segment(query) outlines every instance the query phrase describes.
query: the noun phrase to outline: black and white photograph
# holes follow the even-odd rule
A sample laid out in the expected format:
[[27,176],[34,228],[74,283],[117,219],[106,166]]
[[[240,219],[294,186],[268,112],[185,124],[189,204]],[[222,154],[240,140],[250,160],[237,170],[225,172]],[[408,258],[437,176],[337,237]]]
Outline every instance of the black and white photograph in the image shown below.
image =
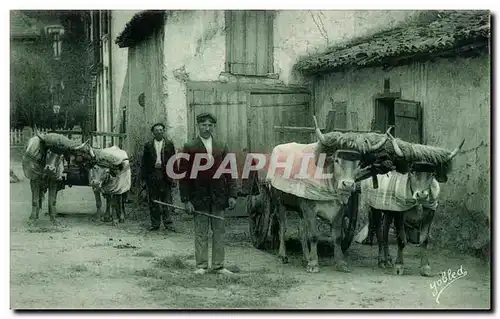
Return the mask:
[[9,77],[10,185],[2,192],[9,201],[9,283],[10,310],[343,310],[492,310],[493,221],[492,168],[493,12],[485,9],[284,9],[160,9],[144,10],[108,9],[10,9]]

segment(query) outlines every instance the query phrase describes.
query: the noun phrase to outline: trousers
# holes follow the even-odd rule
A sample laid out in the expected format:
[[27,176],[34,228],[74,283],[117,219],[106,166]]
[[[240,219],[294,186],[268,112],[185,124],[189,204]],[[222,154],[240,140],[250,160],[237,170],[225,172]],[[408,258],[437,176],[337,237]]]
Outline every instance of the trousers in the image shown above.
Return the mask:
[[[225,251],[224,246],[225,222],[226,221],[198,214],[194,214],[195,243],[195,251],[196,267],[206,269],[208,268],[208,238],[209,224],[212,231],[212,269],[216,270],[224,267]],[[210,214],[223,217],[225,211],[221,210],[222,211],[206,212]]]
[[149,177],[147,183],[149,202],[151,225],[153,227],[160,227],[162,220],[165,227],[166,226],[172,224],[172,220],[169,207],[152,202],[156,200],[171,204],[172,200],[171,184],[166,181],[164,177],[163,169],[155,169]]

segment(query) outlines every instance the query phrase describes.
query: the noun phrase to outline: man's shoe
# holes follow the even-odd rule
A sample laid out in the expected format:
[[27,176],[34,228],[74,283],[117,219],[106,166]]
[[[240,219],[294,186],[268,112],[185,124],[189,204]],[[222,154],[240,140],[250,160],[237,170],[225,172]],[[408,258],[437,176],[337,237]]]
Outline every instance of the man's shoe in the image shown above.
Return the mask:
[[195,272],[194,270],[194,274],[198,275],[202,275],[207,273],[207,270],[203,268],[198,268]]
[[150,227],[149,230],[150,231],[157,231],[161,228],[158,226],[152,226],[154,227]]
[[234,273],[230,271],[225,268],[220,268],[222,269],[217,269],[216,272],[218,274],[226,275],[230,276],[235,274]]

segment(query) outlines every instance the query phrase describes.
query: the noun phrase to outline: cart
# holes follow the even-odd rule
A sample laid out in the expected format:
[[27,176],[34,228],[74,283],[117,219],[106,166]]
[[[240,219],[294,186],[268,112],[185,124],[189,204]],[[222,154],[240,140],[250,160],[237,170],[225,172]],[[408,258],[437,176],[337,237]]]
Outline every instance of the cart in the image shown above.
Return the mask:
[[[83,156],[77,153],[78,154],[72,154],[66,159],[63,178],[58,186],[58,190],[62,190],[66,187],[79,186],[89,186],[89,171],[92,165],[90,161],[86,160]],[[90,133],[91,138],[90,141],[90,145],[95,148],[102,148],[107,146],[107,141],[111,141],[111,144],[118,144],[121,149],[123,145],[123,139],[126,138],[126,133],[99,132],[95,131]],[[84,139],[83,132],[79,130],[53,130],[48,133],[55,133],[63,135],[73,140],[78,139],[82,144]]]

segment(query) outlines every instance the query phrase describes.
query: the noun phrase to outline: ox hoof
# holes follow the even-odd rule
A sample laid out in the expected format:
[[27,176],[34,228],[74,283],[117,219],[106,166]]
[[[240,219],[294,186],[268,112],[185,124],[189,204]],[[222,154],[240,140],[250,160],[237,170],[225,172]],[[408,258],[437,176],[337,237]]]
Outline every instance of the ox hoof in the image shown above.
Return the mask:
[[319,271],[319,266],[317,265],[308,265],[307,268],[307,272],[310,273],[318,273]]
[[403,275],[404,271],[404,265],[402,264],[396,264],[394,270],[394,274],[397,275]]
[[421,276],[427,277],[431,277],[432,276],[431,273],[431,267],[428,265],[426,265],[420,268],[420,272]]
[[394,266],[392,262],[392,260],[390,257],[386,259],[385,263],[385,267],[388,268],[393,268]]
[[287,256],[283,256],[285,257],[281,257],[282,263],[287,264],[289,261]]
[[346,273],[350,273],[351,271],[347,264],[348,263],[343,262],[339,262],[338,264],[337,262],[335,269],[336,267],[337,271]]

